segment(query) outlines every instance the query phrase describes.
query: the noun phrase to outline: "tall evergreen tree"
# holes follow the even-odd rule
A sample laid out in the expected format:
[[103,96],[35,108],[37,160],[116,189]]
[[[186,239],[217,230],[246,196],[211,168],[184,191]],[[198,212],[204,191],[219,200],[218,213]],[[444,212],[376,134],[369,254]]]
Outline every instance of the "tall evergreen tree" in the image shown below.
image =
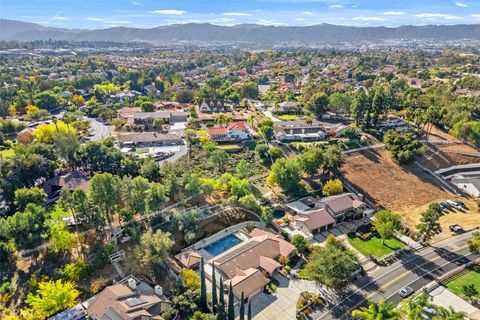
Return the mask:
[[239,314],[239,318],[240,320],[244,320],[245,314],[244,296],[244,294],[242,290],[240,305]]
[[226,320],[225,308],[224,291],[223,277],[220,278],[219,295],[219,302],[216,312],[217,310],[217,320]]
[[233,290],[231,282],[230,283],[228,295],[228,301],[227,316],[227,320],[235,320],[234,303],[234,299]]
[[203,256],[201,260],[200,271],[200,305],[203,312],[208,312],[207,295],[206,287],[205,274],[204,265],[204,261]]
[[252,320],[251,304],[251,301],[248,302],[247,315],[247,320]]
[[212,265],[212,305],[212,309],[213,313],[216,313],[216,309],[218,301],[217,296],[217,286],[216,279],[215,262],[213,262]]

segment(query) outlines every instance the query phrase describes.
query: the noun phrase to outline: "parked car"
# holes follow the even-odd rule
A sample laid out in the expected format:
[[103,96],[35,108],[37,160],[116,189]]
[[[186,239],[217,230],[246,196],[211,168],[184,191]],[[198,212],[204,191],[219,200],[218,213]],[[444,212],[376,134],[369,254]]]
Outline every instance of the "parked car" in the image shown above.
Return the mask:
[[447,211],[452,207],[446,202],[440,202],[439,205],[442,211],[443,212]]
[[414,292],[412,288],[408,286],[406,286],[404,287],[398,291],[398,293],[401,297],[406,298],[412,294]]
[[459,206],[464,209],[467,209],[467,207],[463,201],[459,200],[454,200],[455,203]]
[[459,233],[464,231],[463,227],[461,227],[461,226],[457,224],[452,224],[454,225],[449,225],[449,228],[451,232]]
[[458,209],[463,209],[463,207],[455,202],[456,201],[451,200],[447,200],[447,203],[452,207]]
[[424,307],[422,310],[421,317],[424,319],[432,319],[437,313],[436,309],[435,309],[431,307]]

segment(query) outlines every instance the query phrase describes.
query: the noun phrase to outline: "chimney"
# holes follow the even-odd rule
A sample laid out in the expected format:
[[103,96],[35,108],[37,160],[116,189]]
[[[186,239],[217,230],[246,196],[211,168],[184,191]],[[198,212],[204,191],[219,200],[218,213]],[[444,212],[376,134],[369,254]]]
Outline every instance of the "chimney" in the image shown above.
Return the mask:
[[128,282],[128,286],[133,290],[136,290],[137,287],[136,282],[133,278],[129,278],[127,284]]
[[163,289],[160,285],[156,285],[154,288],[155,294],[160,297],[164,296],[163,295]]

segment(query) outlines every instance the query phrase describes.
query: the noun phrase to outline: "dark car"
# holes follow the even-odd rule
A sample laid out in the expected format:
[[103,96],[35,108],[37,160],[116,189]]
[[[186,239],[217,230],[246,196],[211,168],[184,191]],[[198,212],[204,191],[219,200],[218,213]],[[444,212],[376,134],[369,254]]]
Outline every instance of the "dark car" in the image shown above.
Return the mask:
[[450,225],[449,228],[451,232],[460,233],[464,231],[463,227],[459,226],[461,225],[455,224],[454,225]]

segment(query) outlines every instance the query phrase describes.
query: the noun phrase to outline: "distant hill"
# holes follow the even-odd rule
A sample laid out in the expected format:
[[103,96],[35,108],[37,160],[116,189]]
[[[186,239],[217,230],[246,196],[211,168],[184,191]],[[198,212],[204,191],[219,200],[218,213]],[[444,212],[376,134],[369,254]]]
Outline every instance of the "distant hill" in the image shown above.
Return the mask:
[[470,25],[456,25],[403,26],[394,28],[380,27],[356,27],[325,24],[296,27],[281,27],[247,24],[232,26],[220,26],[209,24],[178,24],[145,29],[120,27],[95,30],[72,30],[46,27],[36,24],[12,20],[0,19],[0,40],[17,40],[21,41],[42,40],[95,41],[105,41],[122,42],[145,41],[156,43],[162,43],[174,41],[195,41],[212,43],[217,42],[240,42],[264,44],[272,44],[284,42],[320,42],[337,43],[341,42],[387,40],[392,39],[426,39],[453,40],[467,39],[480,40],[480,24]]

